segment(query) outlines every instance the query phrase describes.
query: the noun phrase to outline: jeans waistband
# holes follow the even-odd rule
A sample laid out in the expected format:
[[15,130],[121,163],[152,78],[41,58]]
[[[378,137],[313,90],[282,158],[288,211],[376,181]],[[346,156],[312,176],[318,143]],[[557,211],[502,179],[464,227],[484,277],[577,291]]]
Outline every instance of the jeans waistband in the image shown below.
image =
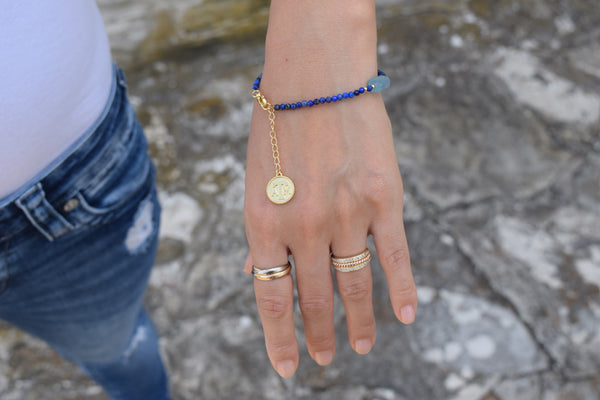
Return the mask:
[[[24,210],[28,203],[39,201],[47,202],[62,198],[68,198],[70,193],[77,184],[93,178],[96,168],[101,168],[102,159],[101,154],[110,154],[110,147],[119,146],[119,140],[110,140],[114,132],[113,125],[118,123],[120,115],[126,112],[125,108],[129,104],[124,100],[126,96],[126,86],[124,73],[114,64],[113,80],[108,101],[103,111],[96,121],[64,155],[56,160],[20,189],[12,194],[0,200],[0,241],[19,232],[26,227],[29,220]],[[52,212],[51,207],[47,207],[48,212]]]

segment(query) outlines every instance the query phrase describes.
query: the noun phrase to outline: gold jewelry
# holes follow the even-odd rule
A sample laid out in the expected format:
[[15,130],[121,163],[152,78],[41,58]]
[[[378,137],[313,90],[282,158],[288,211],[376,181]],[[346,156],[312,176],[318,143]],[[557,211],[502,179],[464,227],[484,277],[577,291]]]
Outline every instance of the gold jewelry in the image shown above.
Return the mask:
[[253,265],[252,268],[252,273],[255,278],[259,280],[266,281],[274,280],[285,276],[290,274],[292,266],[288,260],[287,264],[282,265],[266,269],[260,269]]
[[269,113],[270,135],[275,171],[275,176],[267,183],[266,192],[270,201],[276,204],[284,204],[288,202],[293,198],[295,191],[295,186],[292,180],[282,173],[278,144],[275,128],[275,115],[274,108],[268,101],[265,96],[261,94],[259,90],[253,90],[252,95],[263,109]]
[[347,272],[356,271],[361,269],[368,265],[371,260],[371,253],[367,247],[363,252],[353,256],[341,258],[337,257],[332,254],[331,258],[331,262],[334,268],[338,271],[343,272]]

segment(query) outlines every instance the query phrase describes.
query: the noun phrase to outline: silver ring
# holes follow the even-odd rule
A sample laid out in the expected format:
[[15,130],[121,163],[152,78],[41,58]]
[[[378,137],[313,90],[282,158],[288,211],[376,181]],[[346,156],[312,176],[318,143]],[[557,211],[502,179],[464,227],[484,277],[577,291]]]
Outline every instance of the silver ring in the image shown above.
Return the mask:
[[259,280],[268,281],[280,278],[290,274],[292,266],[289,260],[286,264],[266,269],[260,269],[253,265],[252,268],[252,274],[255,278]]

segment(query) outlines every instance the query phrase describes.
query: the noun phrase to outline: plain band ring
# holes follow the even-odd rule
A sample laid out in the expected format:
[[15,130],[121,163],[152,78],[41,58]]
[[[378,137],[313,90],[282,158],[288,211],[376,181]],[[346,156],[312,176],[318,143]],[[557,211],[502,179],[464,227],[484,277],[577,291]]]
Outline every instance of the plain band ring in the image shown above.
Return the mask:
[[337,271],[344,272],[350,272],[359,270],[363,268],[368,265],[371,260],[371,251],[367,248],[359,254],[353,256],[347,257],[337,257],[332,254],[331,258],[331,262],[333,266]]
[[286,264],[266,269],[260,269],[253,265],[252,268],[252,273],[255,278],[259,280],[266,281],[274,280],[285,276],[290,274],[292,266],[289,260]]

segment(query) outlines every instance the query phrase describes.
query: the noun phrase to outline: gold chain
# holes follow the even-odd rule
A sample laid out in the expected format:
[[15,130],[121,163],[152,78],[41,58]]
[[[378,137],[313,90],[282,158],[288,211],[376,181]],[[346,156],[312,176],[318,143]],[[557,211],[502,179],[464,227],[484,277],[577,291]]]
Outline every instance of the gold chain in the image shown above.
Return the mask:
[[275,127],[275,111],[273,106],[268,101],[265,96],[261,94],[259,90],[253,90],[252,95],[263,109],[268,112],[268,116],[270,125],[270,140],[272,148],[273,158],[275,169],[275,175],[268,183],[266,189],[266,194],[270,201],[276,204],[284,204],[288,202],[293,198],[295,191],[295,186],[292,180],[288,177],[284,176],[282,172],[277,137]]
[[276,176],[283,176],[280,160],[278,144],[275,127],[275,115],[273,106],[268,102],[264,95],[261,94],[259,90],[252,90],[252,97],[256,99],[259,104],[263,109],[269,113],[270,133],[271,144]]

